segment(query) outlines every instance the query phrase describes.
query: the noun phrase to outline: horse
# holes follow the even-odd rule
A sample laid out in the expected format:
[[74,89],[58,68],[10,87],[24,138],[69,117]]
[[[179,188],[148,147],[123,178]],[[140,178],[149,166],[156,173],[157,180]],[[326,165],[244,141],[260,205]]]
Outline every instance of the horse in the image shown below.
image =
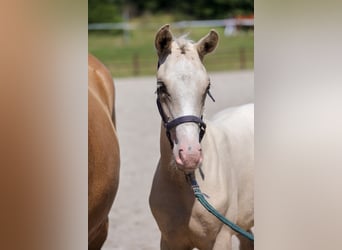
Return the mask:
[[197,42],[193,42],[182,36],[175,39],[170,30],[170,25],[165,25],[160,28],[155,37],[155,45],[158,56],[157,85],[157,105],[162,119],[160,135],[160,158],[154,176],[149,198],[150,209],[161,232],[160,249],[191,249],[196,248],[202,250],[216,249],[214,250],[232,249],[232,235],[239,237],[241,250],[254,249],[254,243],[238,235],[231,229],[225,226],[205,209],[194,197],[193,191],[186,177],[190,174],[194,175],[201,189],[208,197],[208,202],[227,218],[245,230],[251,233],[254,225],[253,184],[254,138],[254,104],[247,104],[236,107],[231,107],[219,112],[210,120],[204,122],[203,115],[206,96],[212,97],[210,93],[210,80],[203,63],[204,56],[214,50],[218,43],[219,37],[216,31],[212,30]]
[[120,152],[118,138],[116,130],[115,107],[115,92],[113,79],[108,69],[95,57],[90,54],[88,56],[88,249],[100,249],[107,237],[108,229],[108,215],[115,198],[119,183],[120,161]]

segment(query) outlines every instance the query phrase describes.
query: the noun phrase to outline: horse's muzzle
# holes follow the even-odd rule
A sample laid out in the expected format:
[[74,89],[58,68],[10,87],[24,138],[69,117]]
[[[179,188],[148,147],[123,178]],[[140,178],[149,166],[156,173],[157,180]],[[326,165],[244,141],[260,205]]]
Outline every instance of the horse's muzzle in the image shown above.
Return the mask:
[[202,151],[201,146],[198,142],[198,145],[194,146],[182,146],[178,147],[178,144],[174,149],[174,157],[176,162],[179,166],[179,168],[185,171],[192,171],[196,169],[202,161]]

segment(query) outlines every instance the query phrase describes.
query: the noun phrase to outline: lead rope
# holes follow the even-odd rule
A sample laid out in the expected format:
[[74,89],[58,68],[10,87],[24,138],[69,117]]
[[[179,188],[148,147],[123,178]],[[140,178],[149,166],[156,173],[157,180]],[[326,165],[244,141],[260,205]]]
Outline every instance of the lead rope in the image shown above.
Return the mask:
[[186,175],[186,177],[189,182],[190,183],[194,193],[194,195],[197,199],[203,206],[206,210],[212,214],[223,223],[228,226],[233,230],[238,233],[250,240],[254,242],[254,238],[253,234],[250,233],[241,228],[223,216],[213,207],[208,203],[200,189],[195,178],[193,173],[191,173]]

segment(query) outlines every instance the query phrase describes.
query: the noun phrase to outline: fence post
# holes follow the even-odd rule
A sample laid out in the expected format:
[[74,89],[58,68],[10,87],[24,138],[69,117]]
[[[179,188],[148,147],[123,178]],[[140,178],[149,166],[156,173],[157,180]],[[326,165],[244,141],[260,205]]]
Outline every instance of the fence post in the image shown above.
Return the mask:
[[135,53],[133,56],[132,63],[133,61],[133,75],[138,76],[140,72],[140,68],[139,57],[138,53]]
[[246,53],[245,48],[240,48],[239,52],[240,64],[240,69],[245,69],[246,67]]

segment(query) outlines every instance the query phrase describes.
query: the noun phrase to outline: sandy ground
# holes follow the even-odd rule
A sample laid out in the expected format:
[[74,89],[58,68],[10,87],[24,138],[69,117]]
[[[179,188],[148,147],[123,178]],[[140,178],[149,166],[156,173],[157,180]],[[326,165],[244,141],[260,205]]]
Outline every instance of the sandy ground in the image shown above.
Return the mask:
[[[155,250],[159,249],[160,232],[149,208],[148,199],[154,173],[159,156],[159,145],[160,117],[156,105],[156,82],[155,77],[142,77],[140,78],[129,78],[115,79],[116,93],[116,106],[117,128],[119,136],[121,155],[121,168],[119,189],[110,214],[110,221],[108,238],[103,247],[104,250],[137,250]],[[254,101],[254,71],[227,72],[210,74],[211,82],[211,92],[215,99],[215,104],[208,97],[206,103],[205,116],[209,118],[218,111],[227,107]],[[234,250],[238,243],[234,240]]]

